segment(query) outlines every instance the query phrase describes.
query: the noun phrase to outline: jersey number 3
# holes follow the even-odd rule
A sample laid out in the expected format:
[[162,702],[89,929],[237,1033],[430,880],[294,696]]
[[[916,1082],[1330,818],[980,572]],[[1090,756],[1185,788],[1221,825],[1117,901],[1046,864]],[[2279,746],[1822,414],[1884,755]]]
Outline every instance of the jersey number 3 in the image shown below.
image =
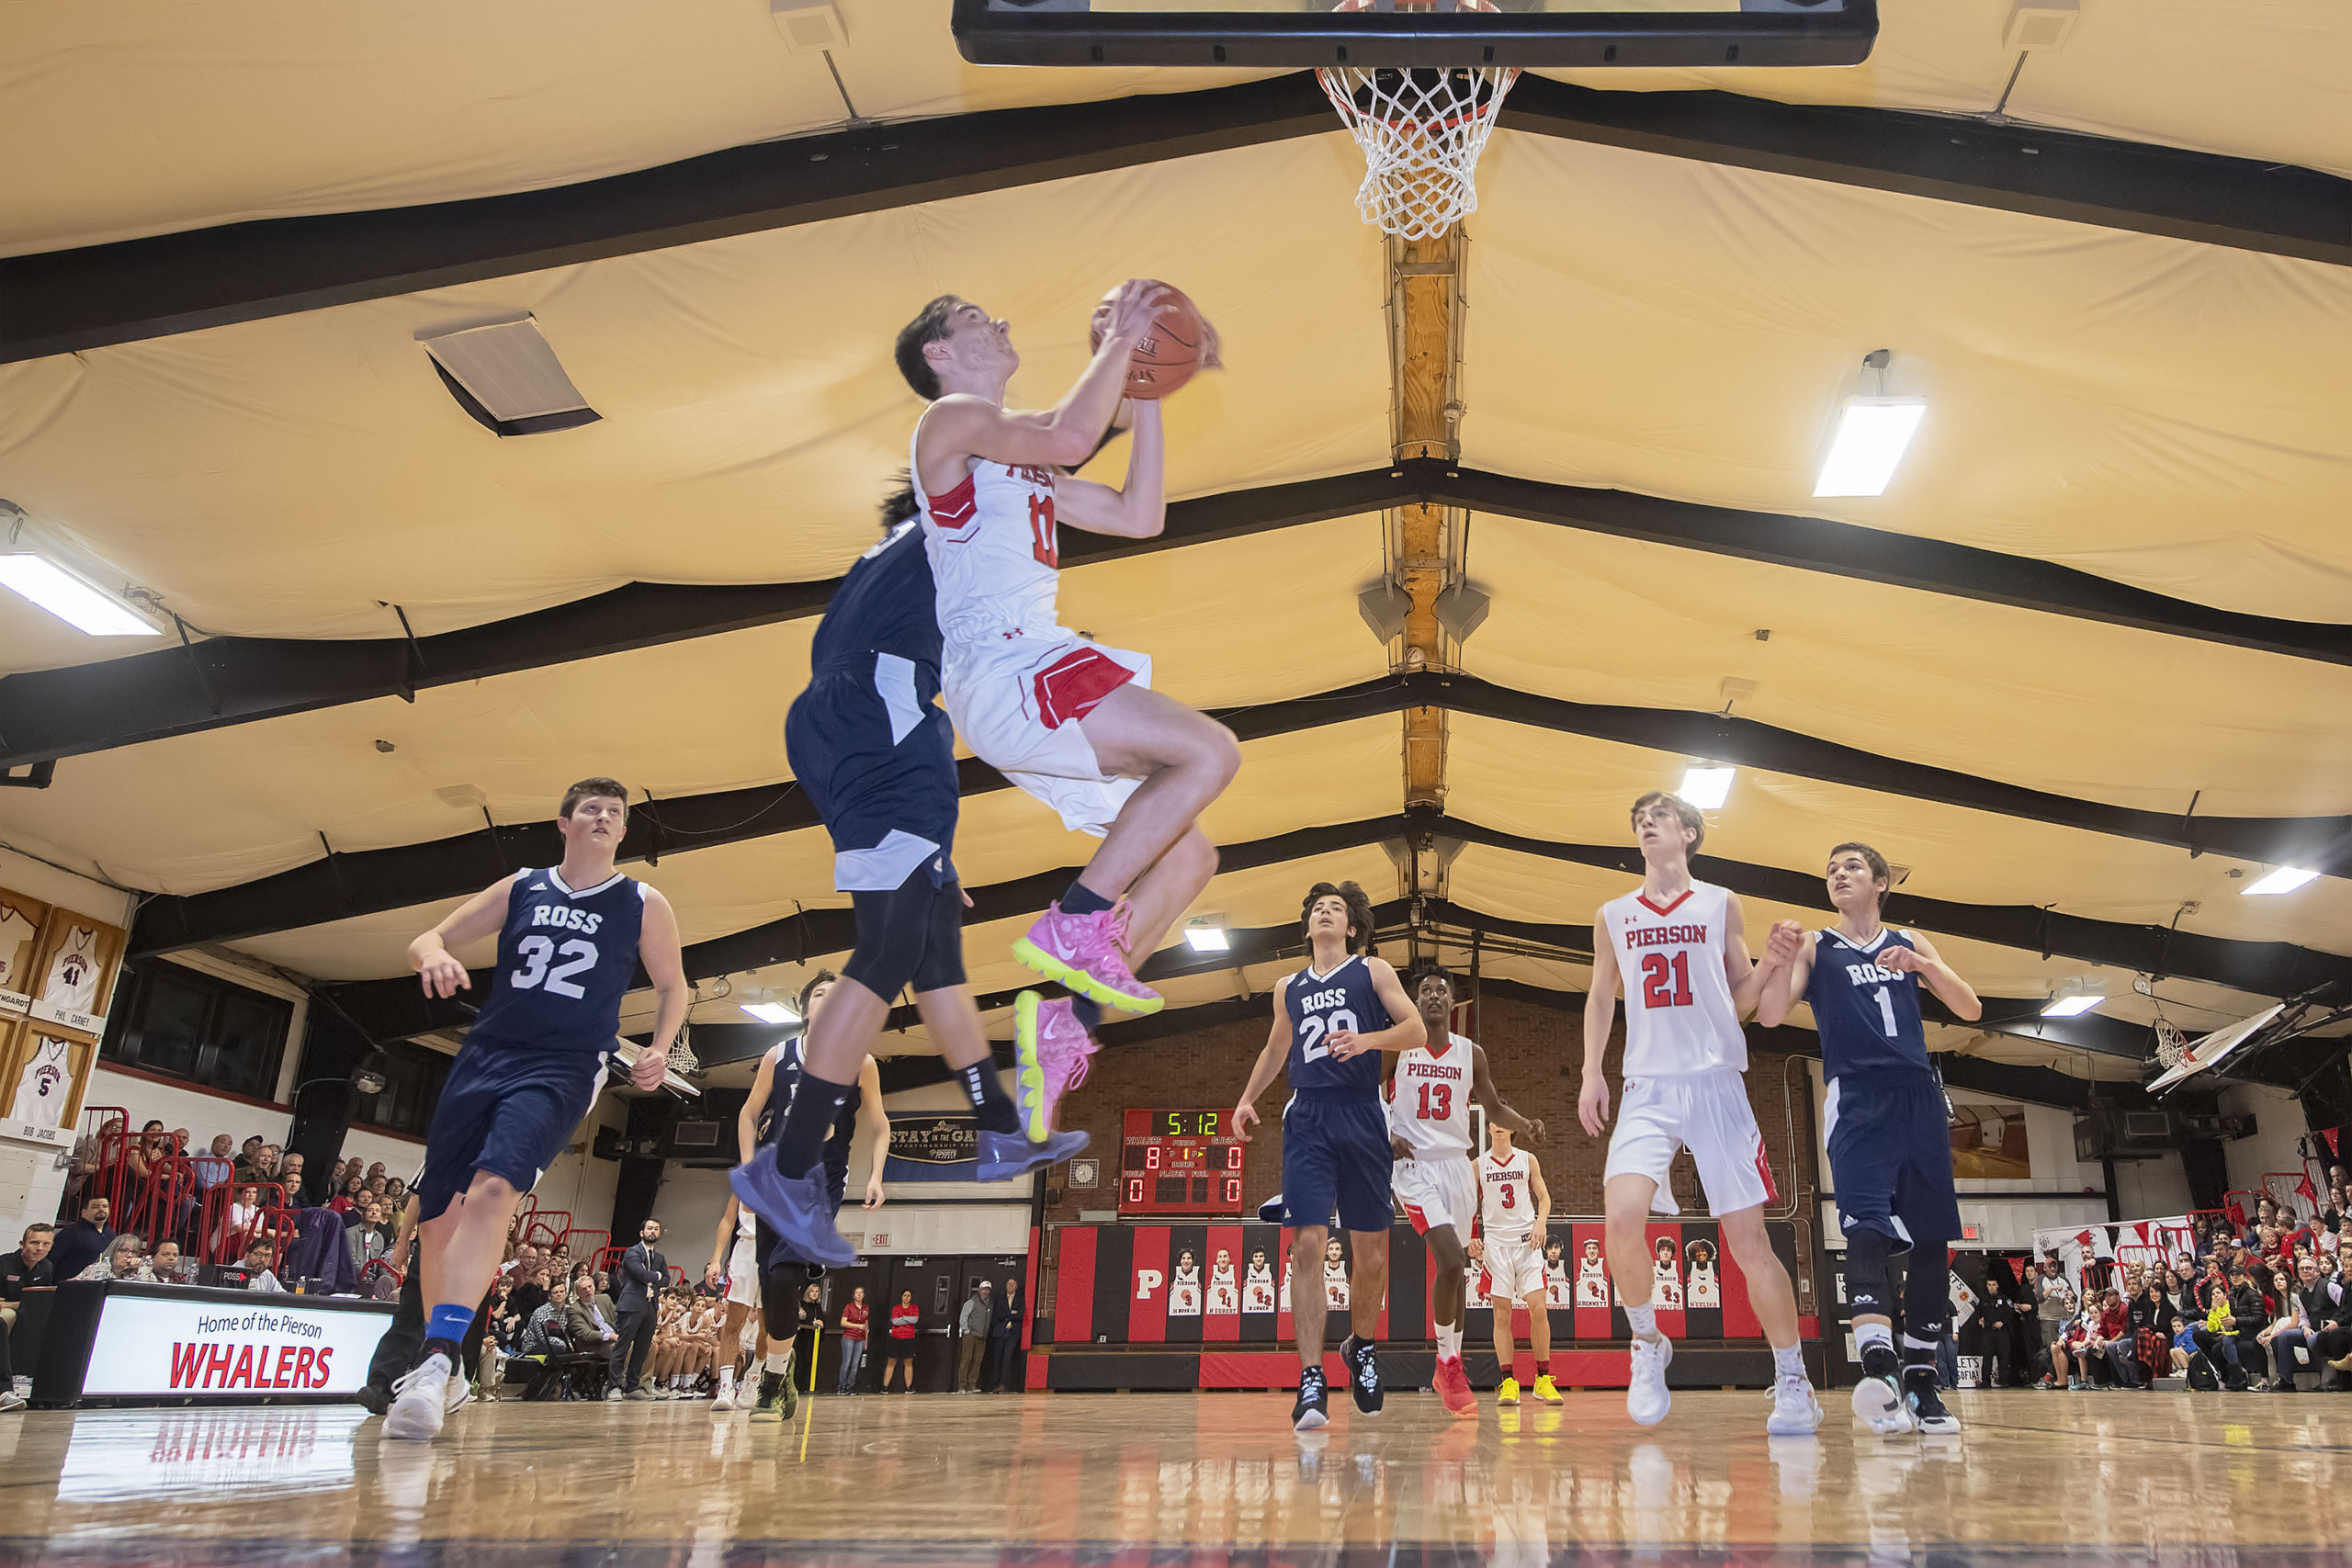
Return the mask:
[[1678,951],[1670,956],[1656,953],[1645,954],[1642,961],[1645,1005],[1652,1009],[1691,1005],[1693,998],[1689,980],[1688,951]]
[[559,951],[550,937],[535,934],[524,937],[517,944],[517,952],[525,960],[524,966],[512,976],[510,983],[518,990],[542,987],[550,995],[576,999],[584,996],[584,987],[571,980],[571,976],[595,966],[599,952],[592,942],[576,939],[562,943],[560,953],[564,962],[549,966]]

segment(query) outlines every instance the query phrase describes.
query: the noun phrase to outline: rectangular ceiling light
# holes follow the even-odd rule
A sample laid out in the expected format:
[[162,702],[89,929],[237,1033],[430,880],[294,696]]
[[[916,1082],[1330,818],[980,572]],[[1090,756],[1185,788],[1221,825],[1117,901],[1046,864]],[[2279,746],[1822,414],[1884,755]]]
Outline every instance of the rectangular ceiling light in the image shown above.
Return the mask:
[[162,631],[121,598],[105,592],[39,555],[28,553],[0,554],[0,582],[91,637],[156,637]]
[[1687,802],[1702,810],[1717,809],[1724,805],[1736,770],[1728,766],[1694,765],[1687,768],[1678,793]]
[[1925,412],[1925,400],[1917,398],[1855,396],[1846,400],[1836,435],[1813,492],[1815,497],[1874,496],[1883,494]]
[[2073,1017],[2086,1013],[2098,1008],[2105,998],[2101,996],[2086,994],[2064,996],[2052,998],[2042,1010],[2041,1016],[2052,1018]]
[[2242,890],[2242,896],[2269,896],[2286,894],[2304,886],[2317,877],[2318,873],[2292,867],[2280,867]]
[[1192,951],[1204,953],[1230,951],[1230,943],[1227,930],[1220,923],[1212,923],[1204,919],[1187,923],[1183,935]]
[[502,435],[533,434],[572,427],[599,418],[572,382],[534,319],[465,329],[423,339],[425,348],[469,413]]
[[774,1002],[741,1004],[741,1010],[765,1023],[782,1025],[798,1021],[798,1015],[789,1008]]

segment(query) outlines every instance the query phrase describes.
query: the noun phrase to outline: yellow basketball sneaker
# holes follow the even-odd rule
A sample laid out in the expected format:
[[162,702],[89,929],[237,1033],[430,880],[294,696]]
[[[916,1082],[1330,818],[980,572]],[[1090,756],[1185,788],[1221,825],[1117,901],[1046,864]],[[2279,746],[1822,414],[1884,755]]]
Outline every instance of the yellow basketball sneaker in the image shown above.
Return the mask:
[[1557,1390],[1550,1374],[1546,1372],[1539,1375],[1532,1387],[1533,1396],[1538,1400],[1548,1404],[1561,1404],[1564,1399]]
[[1521,1398],[1521,1388],[1515,1377],[1507,1376],[1498,1386],[1497,1393],[1497,1404],[1501,1406],[1517,1406]]

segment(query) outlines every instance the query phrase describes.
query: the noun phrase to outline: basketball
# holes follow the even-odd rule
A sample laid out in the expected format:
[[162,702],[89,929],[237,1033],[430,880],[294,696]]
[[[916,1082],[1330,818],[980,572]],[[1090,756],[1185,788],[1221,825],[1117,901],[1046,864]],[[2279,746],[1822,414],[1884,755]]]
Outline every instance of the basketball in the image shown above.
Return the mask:
[[[1188,297],[1171,286],[1162,285],[1154,308],[1154,323],[1131,355],[1125,388],[1127,396],[1145,400],[1159,400],[1186,385],[1197,368],[1205,337],[1203,321]],[[1089,347],[1099,347],[1115,288],[1108,292],[1093,312]]]

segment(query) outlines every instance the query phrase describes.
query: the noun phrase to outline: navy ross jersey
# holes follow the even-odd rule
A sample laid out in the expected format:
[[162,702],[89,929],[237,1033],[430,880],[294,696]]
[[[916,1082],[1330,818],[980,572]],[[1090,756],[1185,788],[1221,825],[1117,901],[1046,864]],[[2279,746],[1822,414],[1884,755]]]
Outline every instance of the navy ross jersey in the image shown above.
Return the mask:
[[917,521],[903,522],[852,566],[831,598],[811,643],[811,668],[822,671],[874,652],[889,653],[915,663],[930,675],[929,687],[935,693],[942,659],[942,637],[937,624],[934,580]]
[[507,919],[500,935],[495,976],[490,996],[468,1035],[469,1043],[601,1055],[616,1043],[621,1002],[637,971],[643,911],[644,886],[619,872],[593,888],[575,892],[563,886],[559,868],[521,872],[510,887]]
[[[776,1047],[769,1097],[755,1119],[755,1135],[763,1145],[774,1142],[780,1132],[784,1116],[802,1077],[802,1037],[797,1036]],[[854,1132],[856,1113],[862,1103],[862,1089],[855,1077],[823,1147],[823,1161],[829,1166],[845,1167]]]
[[1385,1031],[1393,1022],[1374,990],[1366,959],[1353,954],[1328,976],[1317,976],[1310,966],[1291,976],[1284,995],[1291,1032],[1287,1073],[1293,1092],[1343,1093],[1377,1100],[1385,1080],[1381,1054],[1372,1051],[1343,1061],[1330,1057],[1327,1036],[1342,1030],[1363,1034]]
[[1804,998],[1813,1010],[1823,1052],[1825,1077],[1834,1078],[1842,1074],[1908,1068],[1929,1071],[1920,1009],[1918,976],[1880,968],[1874,958],[1890,944],[1917,949],[1908,935],[1884,927],[1868,945],[1858,945],[1834,929],[1814,932],[1814,962]]

